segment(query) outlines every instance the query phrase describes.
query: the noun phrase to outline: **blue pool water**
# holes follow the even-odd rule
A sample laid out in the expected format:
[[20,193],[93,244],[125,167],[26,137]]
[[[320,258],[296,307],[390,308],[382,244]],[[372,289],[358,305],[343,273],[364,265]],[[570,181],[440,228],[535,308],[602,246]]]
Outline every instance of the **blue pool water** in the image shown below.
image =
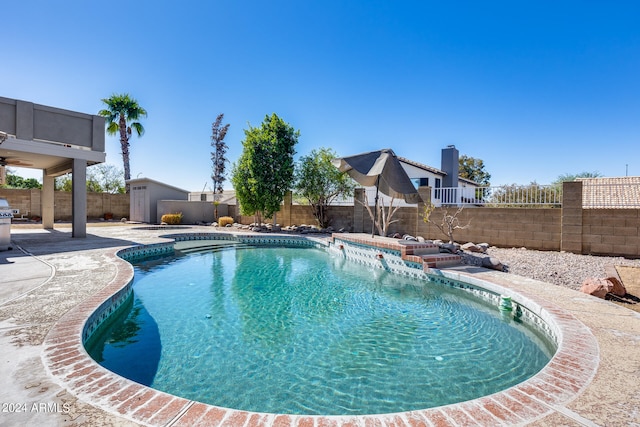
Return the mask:
[[107,368],[133,380],[182,397],[229,408],[272,413],[342,415],[386,413],[426,408],[472,399],[504,389],[530,378],[551,359],[551,346],[523,325],[502,320],[498,310],[470,297],[466,292],[369,268],[335,257],[318,248],[229,248],[222,250],[143,262],[135,266],[134,298],[118,319],[87,346],[91,355]]

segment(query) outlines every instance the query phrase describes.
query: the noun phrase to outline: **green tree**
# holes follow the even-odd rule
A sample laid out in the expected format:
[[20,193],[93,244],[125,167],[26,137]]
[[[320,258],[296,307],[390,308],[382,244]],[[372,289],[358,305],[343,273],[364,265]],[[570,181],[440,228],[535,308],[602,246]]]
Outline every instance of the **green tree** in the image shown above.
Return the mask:
[[104,191],[100,183],[96,177],[94,173],[89,175],[89,173],[87,174],[86,185],[87,192],[100,193],[104,192]]
[[72,191],[72,181],[71,174],[66,174],[55,178],[54,185],[54,189],[57,191],[64,191],[68,192]]
[[[54,182],[54,188],[56,191],[71,192],[72,190],[72,175],[73,174],[70,173],[57,177]],[[86,182],[86,190],[89,192],[96,192],[100,193],[104,191],[103,190],[98,181],[88,172]]]
[[231,180],[243,215],[256,215],[257,222],[261,222],[261,217],[270,218],[278,211],[285,194],[291,188],[294,178],[294,162],[293,157],[300,133],[275,114],[267,115],[259,128],[250,127],[245,131],[245,138],[242,143],[243,151],[238,161],[233,167]]
[[596,171],[594,172],[585,172],[587,171],[575,174],[565,174],[559,175],[556,179],[552,184],[561,184],[566,181],[574,181],[579,178],[595,178],[602,177],[602,174]]
[[92,180],[98,183],[101,192],[104,192],[112,194],[125,194],[125,184],[122,178],[123,177],[123,173],[122,169],[118,169],[115,165],[105,163],[101,163],[93,166],[87,170]]
[[[129,140],[134,130],[138,136],[144,135],[144,128],[138,120],[143,117],[147,116],[146,110],[140,106],[136,100],[131,98],[129,94],[114,94],[109,98],[101,99],[107,108],[99,111],[98,114],[106,118],[106,130],[109,135],[115,135],[119,133],[121,146],[124,170],[124,181],[130,180],[130,165]],[[126,189],[127,194],[129,190],[128,183]]]
[[483,160],[468,156],[463,155],[459,157],[459,176],[477,183],[483,186],[489,186],[491,175],[485,171]]
[[295,190],[297,196],[302,198],[312,206],[314,216],[320,228],[324,228],[328,226],[331,220],[327,215],[328,207],[337,197],[351,195],[355,187],[354,181],[345,173],[339,171],[330,161],[338,156],[329,147],[311,151],[310,155],[301,157],[297,168]]
[[[86,184],[86,188],[88,192],[119,194],[124,194],[125,191],[122,179],[122,171],[117,169],[114,165],[106,164],[99,164],[87,168]],[[56,191],[72,191],[72,174],[68,173],[55,179],[54,187]]]
[[4,188],[27,189],[38,189],[42,188],[42,184],[38,180],[34,178],[24,178],[20,176],[14,174],[11,170],[7,170],[6,175],[6,184],[3,185]]
[[252,175],[250,160],[243,154],[237,163],[233,163],[231,181],[236,193],[236,197],[240,205],[240,212],[244,215],[256,215],[256,222],[261,223],[259,215],[262,205],[258,193],[258,185],[257,181]]

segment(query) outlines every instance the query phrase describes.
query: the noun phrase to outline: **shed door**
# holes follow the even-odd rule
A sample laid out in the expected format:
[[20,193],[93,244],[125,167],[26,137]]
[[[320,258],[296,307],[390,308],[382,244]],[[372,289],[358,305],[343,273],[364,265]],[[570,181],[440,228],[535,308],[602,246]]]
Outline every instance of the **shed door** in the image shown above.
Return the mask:
[[131,220],[139,222],[149,222],[149,210],[148,201],[147,186],[134,186],[131,190],[132,194],[131,199]]

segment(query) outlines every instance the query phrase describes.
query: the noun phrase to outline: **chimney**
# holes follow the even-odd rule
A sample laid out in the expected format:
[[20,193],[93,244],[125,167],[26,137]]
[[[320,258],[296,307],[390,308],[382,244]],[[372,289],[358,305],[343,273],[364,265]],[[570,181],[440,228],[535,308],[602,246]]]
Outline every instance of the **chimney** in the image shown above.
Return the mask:
[[459,165],[459,153],[454,145],[450,145],[443,149],[442,148],[441,166],[441,170],[447,174],[444,176],[442,187],[458,187]]

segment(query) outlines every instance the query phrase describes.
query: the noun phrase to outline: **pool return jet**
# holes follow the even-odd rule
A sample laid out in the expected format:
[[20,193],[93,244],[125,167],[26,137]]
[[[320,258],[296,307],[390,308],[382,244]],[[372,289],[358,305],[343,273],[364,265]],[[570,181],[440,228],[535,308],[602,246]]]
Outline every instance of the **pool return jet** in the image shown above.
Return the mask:
[[351,156],[333,159],[332,164],[338,168],[341,172],[345,172],[361,185],[369,187],[374,185],[376,189],[374,208],[374,218],[372,226],[372,239],[374,236],[374,232],[377,221],[378,193],[381,192],[386,195],[394,198],[403,199],[410,204],[416,204],[422,202],[420,195],[395,154],[392,149],[384,149]]

